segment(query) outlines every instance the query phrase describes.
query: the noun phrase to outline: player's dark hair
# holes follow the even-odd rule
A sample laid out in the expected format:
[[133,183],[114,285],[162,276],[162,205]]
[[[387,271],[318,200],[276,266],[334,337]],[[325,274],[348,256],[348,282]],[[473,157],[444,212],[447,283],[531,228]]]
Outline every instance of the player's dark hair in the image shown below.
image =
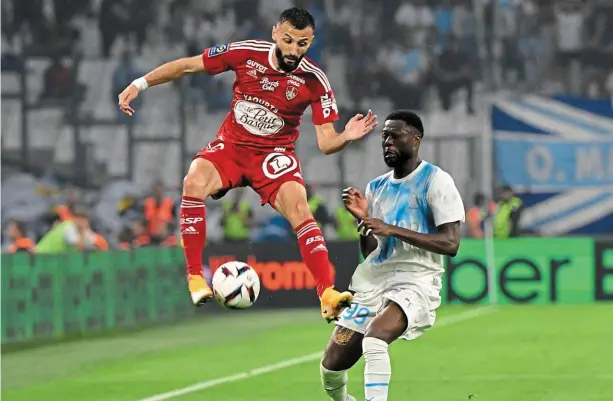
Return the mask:
[[400,120],[405,122],[409,126],[413,127],[418,130],[422,138],[424,134],[424,129],[422,121],[420,117],[415,113],[409,110],[397,110],[392,112],[386,117],[386,121],[389,120]]
[[281,23],[287,22],[297,29],[301,30],[311,26],[314,31],[315,29],[315,21],[313,16],[305,9],[296,7],[292,7],[283,11],[280,16],[279,21]]

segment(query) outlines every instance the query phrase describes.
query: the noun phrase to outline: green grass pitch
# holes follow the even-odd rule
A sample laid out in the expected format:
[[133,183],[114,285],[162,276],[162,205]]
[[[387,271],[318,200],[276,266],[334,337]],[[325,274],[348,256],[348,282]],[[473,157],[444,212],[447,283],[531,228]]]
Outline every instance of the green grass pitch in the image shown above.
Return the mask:
[[[71,342],[9,353],[2,356],[2,401],[164,401],[311,401],[328,399],[320,386],[318,360],[312,354],[323,350],[333,326],[320,321],[317,309],[277,312],[241,311],[197,319],[193,321],[119,336]],[[613,401],[613,303],[596,305],[510,306],[474,311],[478,307],[446,306],[440,309],[436,326],[417,340],[410,342],[399,342],[391,346],[392,372],[389,400],[449,401],[464,400],[485,401]],[[363,399],[363,363],[350,370],[349,390],[358,400]],[[301,357],[311,355],[305,362],[281,367],[277,364],[275,371],[256,370],[254,375],[241,373]],[[151,397],[204,382],[205,388],[165,398]]]

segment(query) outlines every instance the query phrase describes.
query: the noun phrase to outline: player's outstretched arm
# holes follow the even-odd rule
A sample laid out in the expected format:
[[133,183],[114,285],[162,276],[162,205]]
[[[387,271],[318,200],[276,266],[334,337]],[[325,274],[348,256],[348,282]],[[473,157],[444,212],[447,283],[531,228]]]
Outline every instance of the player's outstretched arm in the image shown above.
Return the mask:
[[165,83],[179,78],[188,73],[200,72],[204,71],[204,66],[202,56],[197,56],[178,59],[164,64],[156,68],[144,76],[133,81],[119,96],[119,105],[121,110],[128,115],[132,116],[135,110],[129,105],[138,95],[142,91],[149,87]]
[[331,122],[320,125],[315,125],[318,145],[319,149],[326,155],[335,153],[343,149],[348,143],[361,138],[373,130],[377,124],[377,116],[373,114],[370,109],[366,116],[359,114],[355,116],[346,124],[345,129],[342,133],[338,133]]
[[358,228],[367,233],[387,237],[391,236],[399,239],[404,242],[424,250],[444,255],[456,256],[459,248],[460,238],[460,221],[452,222],[443,224],[437,227],[438,232],[434,234],[424,234],[401,227],[388,224],[379,219],[367,217],[363,219]]

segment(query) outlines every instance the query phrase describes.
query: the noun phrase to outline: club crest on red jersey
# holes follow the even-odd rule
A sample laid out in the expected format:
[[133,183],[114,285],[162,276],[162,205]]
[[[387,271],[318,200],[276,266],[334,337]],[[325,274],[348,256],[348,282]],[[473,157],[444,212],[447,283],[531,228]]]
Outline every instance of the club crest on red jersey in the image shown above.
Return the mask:
[[296,87],[292,86],[287,86],[286,91],[286,96],[287,100],[291,101],[292,100],[298,95],[298,90]]

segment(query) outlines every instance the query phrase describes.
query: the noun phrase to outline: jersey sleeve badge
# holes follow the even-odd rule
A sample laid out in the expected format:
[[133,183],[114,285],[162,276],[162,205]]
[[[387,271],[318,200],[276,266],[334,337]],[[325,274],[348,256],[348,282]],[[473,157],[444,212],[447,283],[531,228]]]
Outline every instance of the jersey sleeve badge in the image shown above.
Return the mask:
[[208,56],[211,57],[219,55],[227,52],[229,47],[228,43],[224,44],[218,45],[213,46],[210,48]]

